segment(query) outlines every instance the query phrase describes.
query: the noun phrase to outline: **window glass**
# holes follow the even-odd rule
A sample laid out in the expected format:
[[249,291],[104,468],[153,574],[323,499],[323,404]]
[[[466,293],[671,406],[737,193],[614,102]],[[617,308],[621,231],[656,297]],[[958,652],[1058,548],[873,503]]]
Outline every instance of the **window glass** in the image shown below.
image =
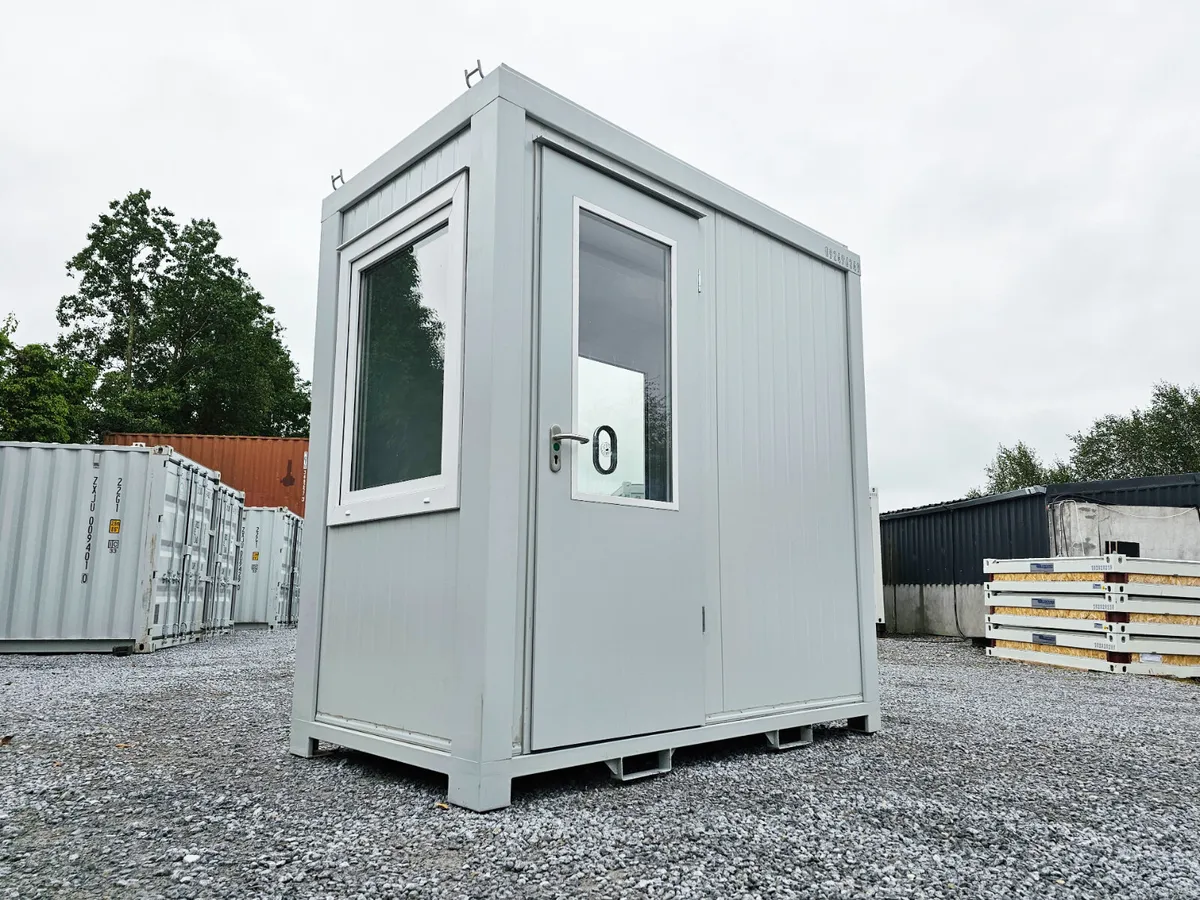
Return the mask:
[[671,250],[669,246],[582,209],[579,224],[579,288],[576,416],[580,428],[593,442],[571,454],[580,493],[664,502],[672,501],[671,417],[672,413],[671,353]]
[[366,269],[361,276],[357,397],[350,490],[362,490],[441,474],[443,404],[450,242],[448,229],[444,227]]

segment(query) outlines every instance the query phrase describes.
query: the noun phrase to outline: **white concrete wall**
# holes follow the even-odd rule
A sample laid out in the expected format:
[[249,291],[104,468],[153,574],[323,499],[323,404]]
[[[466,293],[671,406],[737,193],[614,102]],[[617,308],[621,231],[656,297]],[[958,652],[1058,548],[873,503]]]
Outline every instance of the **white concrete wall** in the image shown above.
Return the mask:
[[906,584],[885,586],[885,609],[887,632],[902,634],[926,634],[978,638],[984,637],[984,584],[951,585],[947,584],[931,585]]
[[1049,505],[1048,514],[1052,556],[1094,556],[1103,554],[1105,541],[1131,541],[1140,544],[1140,557],[1148,558],[1200,560],[1200,513],[1192,507],[1152,507],[1106,506],[1069,500]]

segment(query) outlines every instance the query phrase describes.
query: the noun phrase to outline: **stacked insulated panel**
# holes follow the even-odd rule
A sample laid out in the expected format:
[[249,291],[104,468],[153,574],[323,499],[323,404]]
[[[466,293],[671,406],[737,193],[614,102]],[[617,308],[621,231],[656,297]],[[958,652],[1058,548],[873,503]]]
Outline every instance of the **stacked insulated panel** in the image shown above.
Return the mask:
[[986,637],[990,656],[1097,671],[1181,677],[1200,677],[1200,562],[1133,558],[1112,554],[1099,557],[985,560]]

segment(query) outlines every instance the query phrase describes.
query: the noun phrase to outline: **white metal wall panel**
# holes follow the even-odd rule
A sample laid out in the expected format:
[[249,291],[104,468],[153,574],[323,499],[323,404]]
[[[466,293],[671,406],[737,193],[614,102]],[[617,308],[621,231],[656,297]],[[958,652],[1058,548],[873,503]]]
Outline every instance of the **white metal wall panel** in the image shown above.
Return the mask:
[[863,692],[853,493],[846,283],[844,273],[732,219],[718,215],[716,222],[717,398],[722,641],[725,709],[733,711],[859,695]]
[[[87,447],[0,445],[0,641],[134,640],[144,635],[145,615],[140,609],[142,576],[148,536],[149,466],[162,464],[147,451],[121,451]],[[119,521],[119,531],[110,532],[110,522]]]
[[458,545],[458,513],[451,511],[328,528],[317,713],[434,737],[448,738],[453,714]]
[[876,625],[882,625],[886,622],[882,567],[881,535],[879,513],[879,496],[876,489],[872,487],[870,497],[873,560],[873,582],[872,586],[875,598]]
[[467,165],[470,152],[468,131],[463,131],[433,151],[345,212],[342,221],[342,240],[347,241],[365,231],[385,217],[402,208]]

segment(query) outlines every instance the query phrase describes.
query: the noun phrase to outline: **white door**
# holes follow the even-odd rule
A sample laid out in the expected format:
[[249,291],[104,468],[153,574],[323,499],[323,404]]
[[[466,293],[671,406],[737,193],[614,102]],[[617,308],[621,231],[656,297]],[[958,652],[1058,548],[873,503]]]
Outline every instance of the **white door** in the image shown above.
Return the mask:
[[541,206],[539,370],[532,713],[532,749],[539,750],[701,725],[704,718],[702,606],[704,568],[694,556],[702,546],[699,469],[688,449],[703,453],[704,348],[690,345],[703,339],[698,277],[703,250],[698,219],[548,149],[544,153]]

